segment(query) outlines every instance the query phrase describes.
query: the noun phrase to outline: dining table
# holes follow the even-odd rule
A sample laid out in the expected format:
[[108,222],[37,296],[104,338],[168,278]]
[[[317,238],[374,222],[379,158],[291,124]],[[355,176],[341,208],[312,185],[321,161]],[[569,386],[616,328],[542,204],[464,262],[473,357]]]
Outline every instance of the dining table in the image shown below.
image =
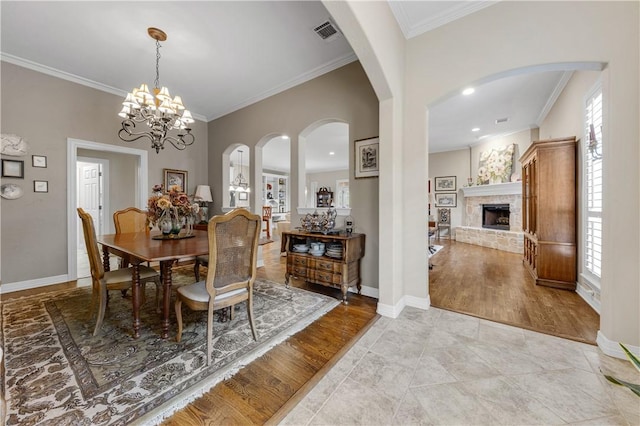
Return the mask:
[[209,250],[208,245],[208,235],[206,230],[194,230],[190,236],[182,234],[173,237],[165,236],[158,232],[145,232],[110,234],[101,235],[97,237],[97,242],[103,246],[103,263],[105,271],[109,271],[110,265],[109,258],[110,252],[127,255],[132,268],[133,337],[139,339],[140,321],[140,284],[139,265],[144,262],[158,262],[160,266],[163,293],[162,316],[161,324],[162,328],[161,335],[165,340],[168,336],[170,304],[172,280],[172,267],[178,260],[207,254]]

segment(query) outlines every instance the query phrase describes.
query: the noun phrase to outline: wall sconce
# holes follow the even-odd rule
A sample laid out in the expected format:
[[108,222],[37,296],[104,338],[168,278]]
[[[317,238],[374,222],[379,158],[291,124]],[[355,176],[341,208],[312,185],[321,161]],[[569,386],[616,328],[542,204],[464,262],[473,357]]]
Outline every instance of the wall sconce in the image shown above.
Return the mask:
[[[599,145],[595,132],[593,124],[590,124],[590,128],[588,146],[589,151],[593,160],[597,160],[602,159],[601,145]],[[602,132],[602,126],[601,129]]]

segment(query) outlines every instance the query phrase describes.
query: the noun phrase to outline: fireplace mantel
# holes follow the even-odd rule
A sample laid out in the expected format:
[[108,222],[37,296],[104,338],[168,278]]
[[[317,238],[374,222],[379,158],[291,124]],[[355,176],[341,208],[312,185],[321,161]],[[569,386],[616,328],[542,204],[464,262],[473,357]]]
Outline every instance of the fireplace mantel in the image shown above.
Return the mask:
[[522,195],[522,181],[517,182],[513,182],[494,184],[473,186],[467,187],[461,187],[465,197],[493,196],[494,195]]

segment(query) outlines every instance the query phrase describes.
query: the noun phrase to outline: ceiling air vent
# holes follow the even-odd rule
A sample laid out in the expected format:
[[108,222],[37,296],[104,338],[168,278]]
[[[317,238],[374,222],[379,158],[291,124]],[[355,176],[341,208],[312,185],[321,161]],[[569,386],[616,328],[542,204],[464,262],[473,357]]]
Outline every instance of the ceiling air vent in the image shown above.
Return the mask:
[[336,25],[329,20],[328,20],[314,28],[314,32],[324,41],[331,41],[338,37],[340,33]]
[[508,118],[506,117],[504,118],[499,118],[495,120],[495,123],[498,124],[503,123],[508,121]]

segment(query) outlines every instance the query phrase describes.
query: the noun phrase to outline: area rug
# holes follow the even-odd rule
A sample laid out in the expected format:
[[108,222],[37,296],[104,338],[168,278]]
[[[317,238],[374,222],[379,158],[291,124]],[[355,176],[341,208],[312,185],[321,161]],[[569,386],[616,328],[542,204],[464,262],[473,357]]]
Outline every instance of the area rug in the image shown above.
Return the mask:
[[259,340],[254,342],[248,322],[245,303],[237,304],[234,319],[214,318],[214,348],[211,366],[206,366],[206,312],[193,312],[187,307],[183,308],[184,329],[181,343],[175,343],[176,322],[172,311],[170,337],[166,340],[160,338],[160,317],[155,311],[155,289],[151,284],[146,291],[146,303],[141,309],[141,336],[138,340],[131,337],[132,320],[130,299],[123,299],[118,292],[112,292],[104,323],[98,336],[92,337],[94,320],[88,321],[87,316],[91,295],[89,288],[61,291],[2,302],[1,342],[5,353],[5,375],[3,383],[7,401],[6,425],[58,425],[62,424],[95,425],[155,424],[196,398],[287,337],[306,326],[340,303],[333,298],[267,281],[256,281],[254,291],[254,314]]

